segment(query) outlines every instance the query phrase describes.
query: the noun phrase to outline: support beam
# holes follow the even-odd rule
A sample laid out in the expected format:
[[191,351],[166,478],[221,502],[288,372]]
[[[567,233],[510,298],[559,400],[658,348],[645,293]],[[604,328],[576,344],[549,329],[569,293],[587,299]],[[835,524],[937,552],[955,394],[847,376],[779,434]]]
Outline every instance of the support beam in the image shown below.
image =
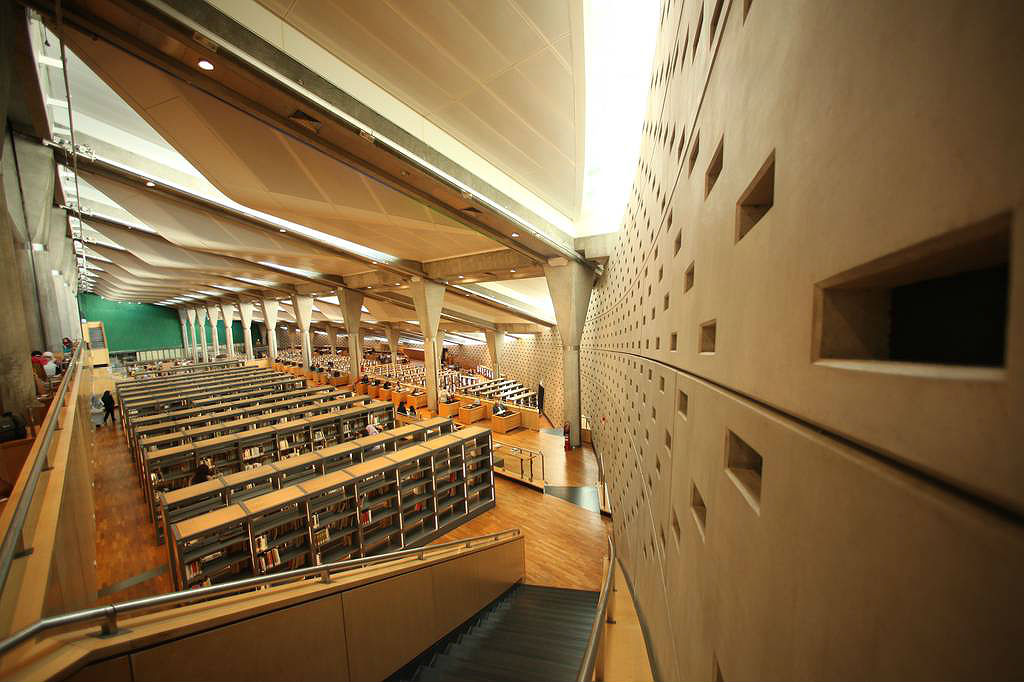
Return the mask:
[[197,318],[196,309],[189,307],[191,308],[184,309],[189,321],[188,326],[191,338],[191,355],[194,363],[199,361],[199,350],[196,335],[196,324]]
[[212,352],[211,354],[215,359],[219,354],[219,337],[217,329],[217,322],[220,316],[219,305],[211,304],[206,307],[209,317],[211,329]]
[[292,297],[294,311],[299,332],[299,339],[301,346],[304,369],[309,370],[312,368],[312,343],[310,327],[313,304],[313,300],[312,296],[306,295],[294,294]]
[[268,347],[268,354],[272,363],[276,360],[278,353],[278,347],[276,331],[279,307],[279,301],[272,299],[262,299],[261,304],[263,309],[266,332]]
[[209,362],[210,358],[209,351],[207,344],[206,327],[206,323],[208,315],[208,310],[204,307],[198,307],[196,310],[198,324],[200,332],[201,352],[203,362]]
[[586,316],[593,285],[593,273],[576,262],[562,259],[553,259],[543,267],[554,310],[563,350],[564,406],[564,418],[570,425],[570,446],[577,447],[581,444],[580,357],[579,350]]
[[181,326],[183,349],[185,349],[187,355],[192,356],[192,350],[190,346],[189,337],[187,330],[188,316],[184,309],[179,308],[178,313]]
[[500,357],[503,351],[505,340],[505,332],[500,330],[495,331],[485,331],[485,335],[491,360],[495,378],[500,377]]
[[219,305],[225,328],[225,343],[226,353],[229,358],[234,357],[233,340],[233,333],[232,326],[234,318],[234,303],[222,301]]
[[397,372],[397,356],[399,344],[399,329],[391,324],[384,324],[384,328],[386,333],[391,354],[391,363],[393,372]]
[[255,359],[251,329],[253,320],[253,313],[254,305],[252,301],[239,301],[238,305],[242,328],[244,345],[246,358],[249,360]]
[[443,337],[438,334],[438,326],[444,299],[445,289],[443,285],[430,281],[419,279],[411,283],[411,292],[424,341],[424,358],[428,408],[436,415],[438,408],[438,398],[440,355]]
[[348,337],[348,346],[350,358],[350,380],[353,384],[359,380],[361,371],[360,365],[362,358],[362,342],[360,332],[360,325],[364,295],[360,292],[339,288],[337,293]]

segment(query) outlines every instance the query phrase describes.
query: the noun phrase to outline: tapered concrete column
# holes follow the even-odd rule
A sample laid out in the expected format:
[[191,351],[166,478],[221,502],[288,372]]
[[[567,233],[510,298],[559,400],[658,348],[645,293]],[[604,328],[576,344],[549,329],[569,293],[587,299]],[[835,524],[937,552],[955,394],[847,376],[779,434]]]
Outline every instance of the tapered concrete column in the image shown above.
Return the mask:
[[186,312],[182,308],[178,308],[178,313],[181,326],[182,338],[182,346],[185,351],[186,356],[191,356],[192,352],[190,347],[189,338],[187,330],[188,317]]
[[545,276],[553,305],[563,350],[564,414],[564,419],[570,424],[570,445],[577,448],[580,444],[581,427],[580,366],[579,349],[593,285],[593,273],[582,265],[556,257],[544,265]]
[[337,293],[348,337],[348,347],[350,358],[350,382],[355,383],[361,377],[360,364],[362,357],[362,341],[360,331],[360,324],[362,312],[363,296],[361,292],[338,288]]
[[239,301],[238,306],[241,322],[245,355],[248,360],[254,360],[254,352],[252,335],[251,330],[254,304],[250,301]]
[[393,372],[397,373],[397,356],[399,344],[399,330],[390,324],[385,324],[384,326],[387,335],[389,347],[391,354],[391,363]]
[[500,330],[493,331],[485,331],[485,335],[491,360],[495,378],[500,377],[500,358],[505,342],[505,332]]
[[414,277],[410,287],[421,332],[424,338],[424,361],[428,408],[436,415],[438,407],[440,353],[442,344],[441,338],[438,334],[438,329],[445,291],[444,285]]
[[191,336],[191,353],[193,362],[199,362],[199,350],[196,337],[196,326],[197,316],[195,308],[187,308],[185,312],[188,318],[189,322],[188,328]]
[[201,351],[202,361],[205,362],[209,362],[210,358],[209,350],[207,344],[206,327],[206,323],[208,315],[208,310],[204,307],[199,307],[196,310],[198,324],[200,332]]
[[310,327],[313,304],[313,297],[306,295],[294,294],[292,297],[293,305],[297,326],[299,330],[299,338],[302,352],[303,364],[306,369],[311,369],[312,365],[312,343]]
[[211,329],[211,333],[212,351],[211,356],[215,358],[219,353],[219,336],[217,328],[217,322],[220,317],[220,310],[218,305],[211,304],[206,307],[209,318]]
[[337,330],[335,327],[328,325],[327,328],[327,334],[332,356],[337,354],[337,342],[338,341]]
[[225,328],[225,343],[226,353],[229,358],[235,355],[233,347],[233,333],[232,326],[234,318],[235,307],[233,302],[226,302],[222,301],[219,306]]
[[277,300],[269,299],[262,299],[261,304],[263,309],[265,324],[268,347],[268,355],[272,363],[277,357],[278,353],[278,347],[276,331],[279,303]]

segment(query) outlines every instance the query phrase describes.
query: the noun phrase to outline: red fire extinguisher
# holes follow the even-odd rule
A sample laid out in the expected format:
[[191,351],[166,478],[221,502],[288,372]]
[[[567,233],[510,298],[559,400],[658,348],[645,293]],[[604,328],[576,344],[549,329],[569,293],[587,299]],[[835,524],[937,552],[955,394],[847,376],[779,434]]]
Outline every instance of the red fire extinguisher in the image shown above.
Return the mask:
[[565,423],[563,427],[564,444],[564,448],[566,452],[571,451],[570,438],[570,427],[569,423]]

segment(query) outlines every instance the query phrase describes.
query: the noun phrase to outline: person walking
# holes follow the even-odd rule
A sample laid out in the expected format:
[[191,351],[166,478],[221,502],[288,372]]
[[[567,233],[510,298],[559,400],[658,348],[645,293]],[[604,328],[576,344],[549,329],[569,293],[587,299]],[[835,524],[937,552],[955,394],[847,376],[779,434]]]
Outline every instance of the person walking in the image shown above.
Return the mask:
[[101,398],[104,407],[103,424],[105,426],[108,416],[110,419],[112,424],[116,426],[116,421],[114,417],[115,402],[111,392],[108,390],[104,392]]

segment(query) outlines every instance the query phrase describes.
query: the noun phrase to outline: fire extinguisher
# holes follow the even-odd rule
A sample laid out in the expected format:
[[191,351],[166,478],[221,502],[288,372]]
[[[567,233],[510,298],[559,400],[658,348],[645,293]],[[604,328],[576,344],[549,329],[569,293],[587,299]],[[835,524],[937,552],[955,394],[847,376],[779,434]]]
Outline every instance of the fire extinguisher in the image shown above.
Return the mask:
[[565,451],[567,452],[571,450],[570,437],[570,427],[569,423],[565,423],[563,427],[564,447]]

